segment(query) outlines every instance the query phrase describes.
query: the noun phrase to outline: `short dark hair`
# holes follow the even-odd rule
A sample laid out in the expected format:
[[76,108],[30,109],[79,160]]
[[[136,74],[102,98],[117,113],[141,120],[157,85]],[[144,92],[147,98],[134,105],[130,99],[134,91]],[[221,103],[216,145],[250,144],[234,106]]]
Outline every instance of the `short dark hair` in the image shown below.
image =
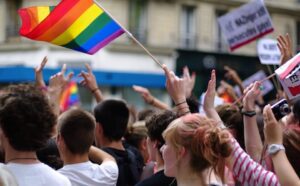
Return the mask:
[[41,91],[35,85],[29,84],[21,84],[17,85],[10,85],[5,89],[5,93],[0,96],[0,125],[4,133],[8,139],[9,143],[15,150],[22,151],[36,151],[42,148],[46,145],[48,139],[50,138],[56,124],[56,116],[53,111],[50,105],[48,100]]
[[153,109],[143,109],[145,110],[140,110],[142,111],[138,112],[138,117],[137,115],[138,121],[144,120],[147,120],[147,118],[152,116],[156,111]]
[[95,120],[93,116],[87,112],[78,108],[74,108],[65,112],[59,117],[58,122],[58,129],[60,134],[64,140],[65,143],[69,151],[74,154],[83,154],[88,152],[90,148],[94,141]]
[[96,123],[97,122],[102,126],[104,135],[108,140],[115,141],[119,141],[125,134],[129,117],[129,110],[124,101],[119,100],[115,100],[109,99],[111,100],[105,100],[97,105],[94,109],[94,115],[96,119]]
[[191,113],[199,113],[199,107],[200,103],[199,102],[195,96],[192,96],[188,98],[187,97],[186,101],[189,107]]
[[157,147],[159,150],[161,146],[164,145],[165,141],[163,138],[162,134],[163,132],[173,120],[177,119],[177,117],[176,113],[172,111],[166,110],[167,111],[160,112],[153,115],[146,121],[146,126],[148,130],[148,135],[151,141],[158,141],[158,145]]
[[230,104],[224,103],[226,104],[218,105],[216,108],[216,110],[221,119],[224,123],[224,124],[227,128],[235,130],[236,134],[235,138],[243,149],[245,149],[244,132],[243,117],[240,111],[237,107],[232,107],[232,105]]

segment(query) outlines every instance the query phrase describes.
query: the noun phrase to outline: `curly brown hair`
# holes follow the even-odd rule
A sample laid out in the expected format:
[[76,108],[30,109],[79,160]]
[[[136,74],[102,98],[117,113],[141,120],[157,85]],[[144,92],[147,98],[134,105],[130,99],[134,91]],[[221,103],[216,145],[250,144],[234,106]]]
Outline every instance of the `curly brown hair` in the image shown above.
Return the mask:
[[35,85],[29,84],[21,84],[17,85],[11,85],[7,87],[4,91],[5,93],[0,96],[0,125],[5,135],[8,139],[9,143],[15,150],[22,151],[36,151],[40,149],[46,145],[48,139],[50,138],[56,123],[56,116],[53,112],[48,100],[44,95]]

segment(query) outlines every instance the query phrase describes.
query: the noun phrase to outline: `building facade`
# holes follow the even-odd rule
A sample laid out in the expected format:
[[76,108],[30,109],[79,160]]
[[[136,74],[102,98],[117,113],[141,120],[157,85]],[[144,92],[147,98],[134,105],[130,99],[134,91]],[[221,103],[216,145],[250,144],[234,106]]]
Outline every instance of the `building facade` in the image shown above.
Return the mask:
[[[23,79],[15,77],[21,74],[5,75],[9,67],[13,72],[15,68],[20,70],[37,66],[45,54],[50,58],[46,68],[57,69],[65,62],[70,68],[77,70],[84,69],[84,63],[90,63],[95,72],[99,85],[107,96],[121,97],[140,107],[144,106],[140,97],[131,90],[131,85],[136,84],[148,87],[159,98],[170,103],[164,87],[164,77],[162,69],[138,46],[125,34],[101,50],[96,55],[91,56],[40,42],[33,41],[19,37],[18,30],[21,24],[16,11],[21,7],[44,5],[54,5],[60,1],[32,0],[0,0],[0,67],[2,71],[0,78],[1,83],[5,83],[32,80],[33,74],[24,75]],[[160,62],[165,64],[172,69],[176,69],[177,49],[184,50],[226,54],[231,55],[256,56],[256,42],[251,43],[229,54],[226,42],[223,37],[217,22],[218,17],[243,4],[249,0],[101,0],[101,5],[107,10],[145,46]],[[300,0],[265,0],[268,9],[272,19],[275,30],[272,34],[267,35],[268,38],[275,38],[279,34],[290,33],[295,51],[299,48],[300,42]],[[83,98],[87,104],[92,100],[83,90]]]

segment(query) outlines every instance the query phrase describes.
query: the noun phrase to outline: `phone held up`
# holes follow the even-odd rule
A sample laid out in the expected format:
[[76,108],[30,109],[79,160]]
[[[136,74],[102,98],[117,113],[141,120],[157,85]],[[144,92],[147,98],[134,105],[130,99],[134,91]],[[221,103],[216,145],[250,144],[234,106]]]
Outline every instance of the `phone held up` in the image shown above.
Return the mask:
[[291,110],[286,99],[283,99],[271,106],[272,110],[273,113],[276,119],[279,120],[283,117],[291,112]]

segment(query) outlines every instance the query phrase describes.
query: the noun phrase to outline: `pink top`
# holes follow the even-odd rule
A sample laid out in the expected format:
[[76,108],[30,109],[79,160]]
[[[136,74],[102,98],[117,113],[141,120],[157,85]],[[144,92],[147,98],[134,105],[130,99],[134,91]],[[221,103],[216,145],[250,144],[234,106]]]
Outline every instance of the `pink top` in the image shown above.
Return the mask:
[[233,147],[233,151],[231,157],[234,158],[234,163],[232,172],[235,178],[240,181],[243,185],[250,185],[269,186],[278,186],[280,185],[277,177],[273,172],[265,170],[260,164],[251,159],[249,155],[241,148],[238,142],[234,139],[232,141]]

